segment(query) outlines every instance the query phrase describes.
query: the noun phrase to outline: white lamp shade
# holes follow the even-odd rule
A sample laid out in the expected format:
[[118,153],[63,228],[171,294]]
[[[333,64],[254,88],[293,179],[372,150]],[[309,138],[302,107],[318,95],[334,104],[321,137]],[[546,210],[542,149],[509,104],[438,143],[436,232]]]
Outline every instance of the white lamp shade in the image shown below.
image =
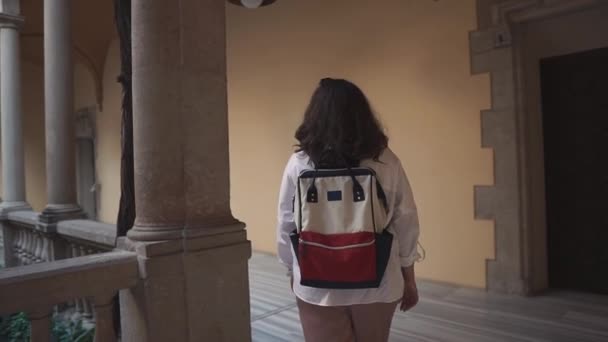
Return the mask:
[[276,2],[276,0],[228,0],[229,3],[239,6],[251,9],[254,9],[270,5]]
[[244,7],[253,9],[256,8],[260,7],[263,4],[264,0],[241,0],[241,4],[242,3]]

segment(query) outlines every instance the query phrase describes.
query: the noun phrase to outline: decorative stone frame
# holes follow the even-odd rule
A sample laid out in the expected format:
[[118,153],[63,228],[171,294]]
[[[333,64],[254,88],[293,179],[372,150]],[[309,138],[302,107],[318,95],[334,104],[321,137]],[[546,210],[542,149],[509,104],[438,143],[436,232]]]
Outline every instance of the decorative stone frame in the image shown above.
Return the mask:
[[478,13],[478,22],[490,23],[489,27],[470,32],[471,74],[490,73],[492,107],[481,112],[482,147],[494,149],[495,184],[491,186],[475,186],[475,218],[495,221],[495,234],[496,254],[494,260],[488,260],[486,265],[487,287],[490,291],[528,295],[544,290],[548,287],[548,280],[544,192],[544,173],[542,163],[542,148],[530,142],[530,120],[541,120],[529,117],[539,113],[527,113],[527,102],[530,89],[526,88],[524,67],[523,40],[518,36],[523,25],[532,21],[547,19],[607,4],[601,0],[494,0],[490,11]]
[[[96,165],[98,153],[97,150],[97,137],[96,118],[97,112],[95,106],[79,108],[75,114],[76,121],[75,124],[76,130],[77,148],[81,148],[79,144],[85,141],[89,142],[93,146],[92,155],[93,165],[88,165],[86,166],[92,168],[92,171],[95,176],[94,183],[94,188],[91,188],[89,191],[94,193],[94,205],[90,208],[84,208],[91,220],[95,220],[100,209],[99,207],[100,199],[100,186],[98,182],[97,170]],[[85,191],[80,183],[80,167],[83,166],[77,155],[77,190],[80,196],[81,191]],[[91,217],[91,209],[95,213],[95,217]]]

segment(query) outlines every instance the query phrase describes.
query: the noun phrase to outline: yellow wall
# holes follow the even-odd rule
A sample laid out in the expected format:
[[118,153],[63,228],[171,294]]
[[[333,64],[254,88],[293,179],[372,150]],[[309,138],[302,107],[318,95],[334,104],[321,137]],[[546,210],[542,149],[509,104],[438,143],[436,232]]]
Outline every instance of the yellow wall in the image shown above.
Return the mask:
[[[387,129],[393,150],[400,156],[411,180],[419,208],[422,234],[421,241],[427,251],[427,259],[418,266],[418,274],[425,278],[481,287],[485,286],[485,259],[494,257],[493,223],[473,220],[473,185],[492,183],[492,152],[480,148],[480,110],[489,107],[489,86],[487,76],[470,77],[467,32],[475,27],[474,0],[445,1],[359,0],[282,0],[272,6],[254,11],[228,6],[228,66],[232,193],[232,206],[236,217],[247,222],[249,235],[257,250],[274,252],[276,204],[281,173],[295,142],[293,136],[311,92],[320,78],[328,76],[348,78],[360,85],[367,94]],[[120,111],[121,89],[115,78],[119,73],[118,42],[114,41],[108,50],[103,77],[103,112],[97,113],[97,174],[100,191],[98,199],[98,216],[101,221],[115,223],[120,192]],[[28,201],[40,211],[46,203],[42,67],[29,64],[24,66],[25,124],[27,188]],[[76,108],[94,105],[93,81],[76,68]]]
[[120,179],[121,107],[122,93],[121,88],[117,81],[117,77],[120,72],[119,47],[118,41],[114,40],[111,44],[106,57],[103,79],[103,90],[104,94],[103,111],[97,115],[97,155],[96,166],[98,185],[100,183],[98,199],[98,219],[104,222],[114,224],[116,221],[120,196]]
[[228,26],[229,103],[230,115],[232,205],[235,216],[246,222],[255,249],[274,253],[277,193],[283,168],[295,143],[293,136],[311,92],[320,78],[328,76],[350,78],[366,92],[389,134],[391,147],[401,158],[412,183],[419,209],[421,225],[421,240],[427,252],[427,259],[418,266],[418,274],[425,278],[481,287],[485,287],[485,259],[494,257],[493,223],[473,220],[473,185],[492,183],[492,152],[480,148],[480,110],[489,107],[489,82],[487,76],[470,77],[467,33],[475,27],[475,5],[473,0],[446,1],[360,0],[309,0],[305,1],[283,0],[270,7],[252,11],[229,5]]
[[97,104],[94,78],[89,70],[83,64],[76,64],[74,67],[74,107],[76,111],[85,108],[92,108],[96,109]]

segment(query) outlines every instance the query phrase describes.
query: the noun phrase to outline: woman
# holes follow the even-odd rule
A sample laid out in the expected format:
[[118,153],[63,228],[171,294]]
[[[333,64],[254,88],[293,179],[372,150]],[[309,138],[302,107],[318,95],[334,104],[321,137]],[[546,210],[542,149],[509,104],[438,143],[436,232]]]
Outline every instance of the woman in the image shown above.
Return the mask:
[[[303,122],[296,132],[295,137],[299,142],[297,150],[291,157],[285,169],[279,197],[278,236],[278,251],[280,262],[287,267],[293,290],[296,296],[304,335],[307,342],[381,342],[388,341],[391,321],[398,304],[403,312],[418,304],[418,296],[414,272],[414,262],[418,259],[417,246],[419,228],[416,208],[408,180],[398,158],[388,147],[388,140],[375,117],[363,92],[354,84],[345,80],[327,78],[322,80],[314,93],[306,111]],[[344,163],[371,168],[375,171],[387,198],[389,223],[388,231],[394,235],[388,266],[379,287],[368,289],[326,289],[301,286],[298,264],[293,253],[289,235],[295,228],[293,212],[293,200],[298,176],[302,170],[314,168],[333,168],[344,167]]]

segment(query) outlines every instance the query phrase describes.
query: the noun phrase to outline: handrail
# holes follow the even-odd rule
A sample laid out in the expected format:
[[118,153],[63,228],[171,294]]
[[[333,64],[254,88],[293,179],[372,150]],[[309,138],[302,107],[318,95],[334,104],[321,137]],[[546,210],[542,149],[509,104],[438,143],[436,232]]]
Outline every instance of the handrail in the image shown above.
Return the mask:
[[117,342],[113,324],[113,299],[120,290],[134,287],[138,280],[138,272],[137,257],[135,253],[124,251],[115,251],[101,254],[97,254],[0,270],[0,315],[13,313],[21,311],[27,313],[31,322],[31,342],[51,342],[51,316],[55,305],[82,298],[88,298],[93,307],[96,321],[95,341],[112,342]]
[[57,224],[57,233],[65,239],[81,241],[92,245],[96,245],[110,249],[114,249],[116,247],[117,233],[116,226],[114,225],[91,220],[65,220],[67,221],[62,221]]
[[39,213],[29,210],[11,212],[0,218],[4,223],[2,228],[4,237],[3,241],[6,267],[12,267],[16,266],[82,256],[110,251],[116,249],[117,237],[115,225],[89,220],[82,219],[61,221],[51,230],[41,229],[39,222]]
[[123,251],[112,252],[24,266],[0,270],[0,315],[8,314],[20,311],[35,311],[41,308],[50,308],[54,305],[83,297],[95,297],[105,295],[113,296],[118,290],[133,287],[137,282],[138,277],[137,258],[135,253]]

